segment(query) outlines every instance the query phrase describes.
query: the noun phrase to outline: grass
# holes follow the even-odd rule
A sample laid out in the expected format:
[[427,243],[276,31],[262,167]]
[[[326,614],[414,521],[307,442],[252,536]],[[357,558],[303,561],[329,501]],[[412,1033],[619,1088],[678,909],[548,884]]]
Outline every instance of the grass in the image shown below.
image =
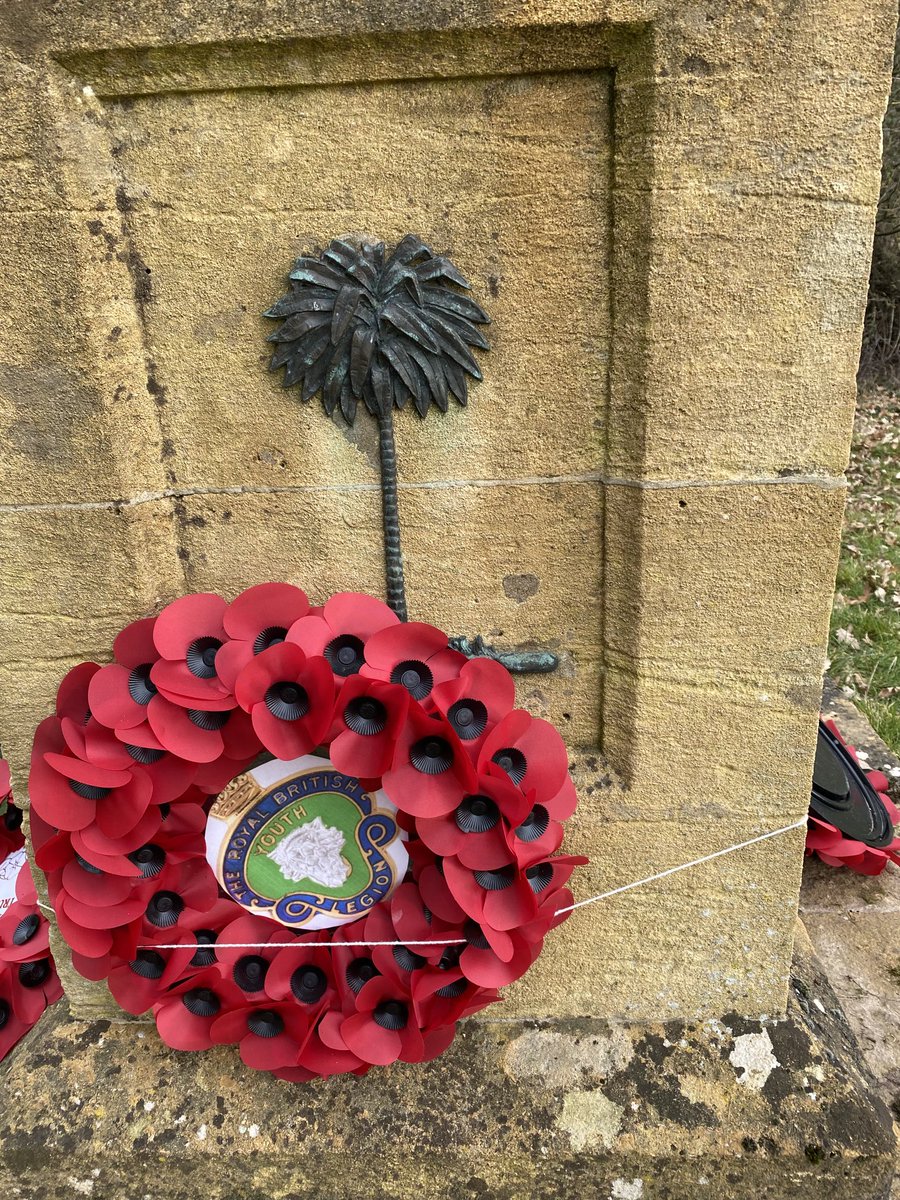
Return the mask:
[[829,673],[862,710],[883,740],[900,755],[900,390],[870,387],[860,391],[849,474],[849,491],[831,627]]

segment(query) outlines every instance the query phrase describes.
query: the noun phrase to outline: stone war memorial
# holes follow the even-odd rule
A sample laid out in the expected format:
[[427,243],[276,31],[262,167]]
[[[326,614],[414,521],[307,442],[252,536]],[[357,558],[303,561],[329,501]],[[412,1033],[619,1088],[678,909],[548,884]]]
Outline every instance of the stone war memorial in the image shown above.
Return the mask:
[[895,1136],[796,915],[837,549],[897,6],[886,0],[358,0],[209,0],[0,3],[3,78],[0,357],[0,727],[65,995],[0,1068],[0,1176],[3,1196],[173,1200],[200,1195],[251,1200],[820,1197],[886,1196]]

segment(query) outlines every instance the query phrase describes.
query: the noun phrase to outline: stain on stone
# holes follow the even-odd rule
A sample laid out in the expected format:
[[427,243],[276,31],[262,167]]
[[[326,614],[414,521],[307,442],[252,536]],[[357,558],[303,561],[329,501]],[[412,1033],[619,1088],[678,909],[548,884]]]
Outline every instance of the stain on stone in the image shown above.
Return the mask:
[[262,447],[257,454],[257,461],[267,466],[271,466],[283,470],[288,466],[287,459],[281,450],[271,447]]
[[167,391],[164,385],[159,382],[155,375],[156,367],[156,363],[152,362],[149,365],[149,370],[147,378],[147,390],[153,398],[158,407],[164,407],[168,402]]
[[368,463],[376,473],[380,475],[379,440],[377,423],[373,420],[367,419],[357,419],[353,425],[348,425],[336,410],[332,418],[334,425],[351,445],[364,456]]
[[496,298],[499,297],[501,277],[497,275],[489,275],[487,281],[489,291],[492,297]]
[[807,1069],[810,1061],[811,1041],[807,1034],[792,1021],[780,1021],[767,1027],[768,1034],[773,1047],[773,1051],[781,1066],[790,1069]]
[[172,439],[168,437],[164,437],[161,442],[161,459],[173,458],[176,454],[176,451],[174,443]]
[[538,592],[540,584],[538,577],[532,574],[511,574],[504,577],[502,584],[505,595],[517,603],[523,603]]
[[697,55],[690,55],[682,62],[682,67],[685,72],[692,75],[702,77],[708,77],[714,73],[714,68],[708,61],[701,56]]
[[15,408],[18,414],[8,427],[7,442],[25,456],[45,464],[71,467],[73,441],[78,441],[77,431],[99,412],[102,406],[99,397],[81,376],[60,362],[54,363],[45,362],[26,366],[0,363],[0,392]]

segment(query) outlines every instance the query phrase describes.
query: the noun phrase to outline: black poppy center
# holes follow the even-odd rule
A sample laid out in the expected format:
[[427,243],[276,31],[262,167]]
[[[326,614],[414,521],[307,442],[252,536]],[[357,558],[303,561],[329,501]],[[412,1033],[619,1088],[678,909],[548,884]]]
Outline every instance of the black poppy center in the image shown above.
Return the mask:
[[456,808],[455,817],[457,826],[463,833],[474,833],[485,832],[495,827],[500,817],[499,809],[495,802],[487,796],[479,795],[470,795],[465,797],[460,805]]
[[458,965],[464,946],[449,946],[444,951],[438,964],[440,970],[445,971],[455,969]]
[[8,1021],[10,1013],[10,1009],[9,1004],[5,1001],[0,999],[0,1029],[4,1028]]
[[389,1030],[397,1031],[404,1028],[408,1022],[408,1010],[406,1004],[397,1000],[388,1000],[380,1003],[373,1012],[373,1021],[382,1028]]
[[153,664],[148,662],[131,669],[128,681],[128,691],[133,701],[139,705],[146,706],[157,693],[157,687],[150,678],[150,674]]
[[315,1003],[323,997],[328,985],[328,981],[324,971],[316,965],[308,965],[297,968],[291,976],[290,987],[293,995],[300,1003],[309,1004]]
[[221,1002],[218,996],[210,989],[201,987],[189,990],[182,997],[182,1002],[185,1008],[194,1016],[207,1018],[215,1016],[221,1008]]
[[446,740],[440,737],[428,736],[419,740],[412,746],[410,754],[410,762],[414,768],[424,774],[434,776],[445,772],[450,769],[453,763],[453,750]]
[[26,988],[35,988],[40,986],[49,978],[51,971],[49,958],[45,958],[36,961],[23,964],[19,967],[18,974],[19,982]]
[[163,928],[175,925],[184,909],[184,901],[178,894],[170,891],[162,891],[155,894],[148,904],[145,914],[148,921],[155,926]]
[[97,801],[104,798],[110,794],[113,789],[110,788],[87,784],[77,780],[70,779],[68,782],[70,788],[75,794],[84,799]]
[[427,960],[422,956],[412,951],[407,946],[397,945],[393,947],[393,957],[399,968],[405,972],[412,972],[424,966]]
[[349,964],[346,970],[346,981],[351,990],[355,994],[359,992],[365,984],[380,973],[371,959],[367,957],[358,957]]
[[98,875],[102,875],[103,873],[102,869],[95,866],[76,852],[75,855],[75,860],[81,868],[89,874]]
[[220,711],[210,711],[186,709],[187,717],[196,727],[205,731],[215,731],[221,729],[229,720],[232,714],[230,710]]
[[527,762],[524,755],[518,748],[511,747],[499,750],[493,757],[492,761],[499,766],[515,784],[520,784],[525,775],[527,768]]
[[284,1031],[284,1022],[280,1014],[272,1010],[263,1009],[252,1012],[247,1019],[247,1029],[256,1036],[263,1038],[274,1038]]
[[468,985],[468,981],[464,978],[460,978],[436,990],[435,995],[445,998],[455,998],[464,993]]
[[275,645],[281,644],[285,641],[287,634],[287,629],[279,626],[272,626],[264,629],[259,632],[256,637],[253,644],[253,653],[257,655]]
[[147,844],[128,855],[129,860],[140,868],[142,878],[151,878],[160,874],[166,861],[166,856],[164,850],[156,844]]
[[539,840],[549,827],[549,814],[546,808],[540,804],[536,804],[523,821],[515,830],[516,835],[521,841],[529,842]]
[[391,674],[391,682],[402,685],[416,700],[422,700],[430,694],[433,686],[433,675],[426,663],[418,660],[407,660],[397,664]]
[[525,873],[531,888],[533,892],[539,893],[545,890],[551,883],[553,876],[553,870],[552,865],[548,862],[543,862],[527,868]]
[[310,706],[308,693],[300,684],[290,681],[282,681],[271,685],[265,695],[265,704],[271,714],[278,719],[286,721],[293,721],[302,718],[309,712]]
[[474,878],[477,884],[485,891],[501,891],[511,886],[516,874],[515,864],[509,864],[504,867],[492,870],[474,871]]
[[190,965],[201,967],[210,965],[217,961],[216,954],[213,948],[218,936],[215,930],[207,929],[202,929],[195,932],[195,937],[198,948],[190,961]]
[[137,950],[136,958],[129,963],[130,970],[140,977],[150,980],[157,980],[163,975],[165,968],[165,961],[162,955],[155,951],[147,949]]
[[136,762],[144,765],[148,765],[159,761],[165,757],[165,750],[133,745],[125,743],[125,748],[131,758]]
[[15,831],[21,828],[23,821],[23,811],[10,803],[4,815],[4,822],[5,826],[8,831]]
[[360,638],[350,634],[345,634],[337,637],[327,644],[324,651],[324,655],[336,676],[347,677],[358,673],[364,663],[364,645]]
[[216,677],[215,664],[216,655],[222,644],[218,639],[211,637],[202,637],[193,641],[189,646],[186,653],[186,664],[191,673],[199,679],[210,679]]
[[344,720],[347,728],[361,736],[374,736],[382,732],[386,728],[388,714],[386,706],[379,700],[373,697],[365,696],[359,696],[351,700],[344,712]]
[[12,941],[15,946],[22,946],[32,939],[40,927],[40,920],[37,914],[32,913],[27,915],[19,922],[14,931],[12,937]]
[[269,967],[268,960],[258,955],[246,955],[238,959],[233,970],[233,977],[235,982],[242,991],[253,992],[262,990]]
[[486,727],[488,714],[486,706],[480,701],[476,699],[462,699],[452,704],[447,713],[447,717],[459,737],[463,740],[474,740],[481,735]]
[[464,928],[464,933],[468,945],[477,949],[488,949],[490,945],[481,928],[475,921],[468,920]]

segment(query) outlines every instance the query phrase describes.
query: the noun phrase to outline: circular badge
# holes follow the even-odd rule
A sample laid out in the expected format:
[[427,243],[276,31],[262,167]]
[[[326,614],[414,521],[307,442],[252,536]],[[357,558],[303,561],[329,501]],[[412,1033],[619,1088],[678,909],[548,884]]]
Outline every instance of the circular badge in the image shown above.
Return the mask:
[[370,795],[357,779],[337,771],[329,760],[309,754],[293,761],[271,760],[238,776],[217,799],[208,816],[206,832],[207,858],[227,896],[252,911],[298,930],[325,929],[357,920],[390,895],[406,874],[408,855],[395,817],[396,809],[382,789]]

